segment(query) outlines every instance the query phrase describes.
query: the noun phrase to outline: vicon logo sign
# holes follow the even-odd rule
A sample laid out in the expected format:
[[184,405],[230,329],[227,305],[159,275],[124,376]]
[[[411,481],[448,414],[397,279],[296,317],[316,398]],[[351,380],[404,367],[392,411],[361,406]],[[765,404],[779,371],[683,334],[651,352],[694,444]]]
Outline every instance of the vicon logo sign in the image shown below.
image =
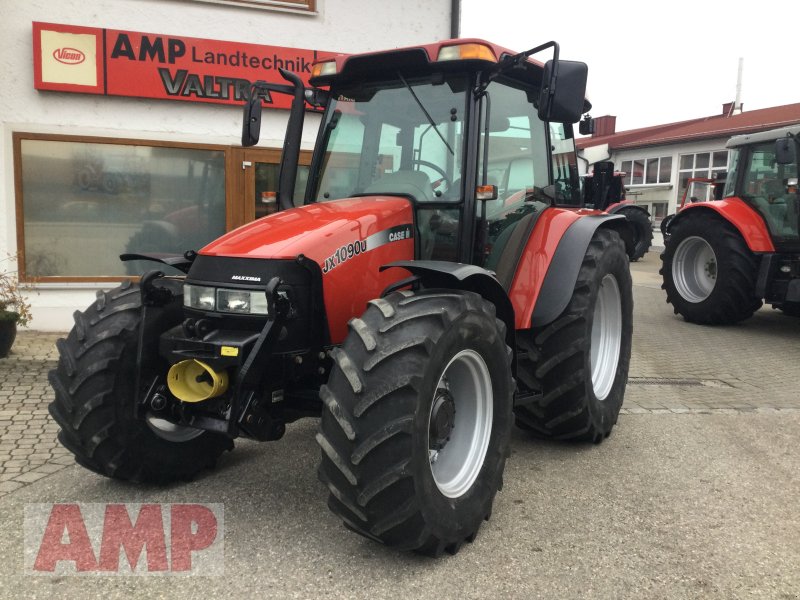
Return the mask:
[[86,59],[86,55],[79,49],[68,47],[62,47],[53,51],[52,55],[58,62],[69,65],[73,65],[83,63]]
[[30,504],[25,506],[25,569],[28,574],[43,575],[163,575],[174,574],[211,576],[224,574],[223,504],[138,504],[58,503],[54,504]]

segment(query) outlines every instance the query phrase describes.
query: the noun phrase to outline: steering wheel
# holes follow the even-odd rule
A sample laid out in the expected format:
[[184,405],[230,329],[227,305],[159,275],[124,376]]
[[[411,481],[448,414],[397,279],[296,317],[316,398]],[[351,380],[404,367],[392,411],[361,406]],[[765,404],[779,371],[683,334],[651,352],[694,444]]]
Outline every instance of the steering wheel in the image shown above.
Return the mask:
[[414,159],[412,162],[412,168],[416,166],[421,166],[429,168],[441,176],[441,178],[431,182],[431,184],[437,196],[442,195],[442,190],[437,189],[444,183],[446,186],[446,191],[452,188],[452,182],[442,167],[430,161],[419,159]]

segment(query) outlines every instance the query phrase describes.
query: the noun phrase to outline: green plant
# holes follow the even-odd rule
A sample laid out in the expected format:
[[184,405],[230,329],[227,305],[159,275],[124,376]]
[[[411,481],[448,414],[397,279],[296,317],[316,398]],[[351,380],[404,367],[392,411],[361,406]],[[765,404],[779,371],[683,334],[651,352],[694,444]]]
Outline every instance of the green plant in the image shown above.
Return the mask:
[[[0,321],[15,321],[20,325],[25,326],[32,318],[31,307],[25,296],[22,294],[16,270],[4,269],[5,265],[0,265]],[[0,259],[0,263],[6,263],[10,265],[16,265],[17,256],[9,255],[4,259]]]

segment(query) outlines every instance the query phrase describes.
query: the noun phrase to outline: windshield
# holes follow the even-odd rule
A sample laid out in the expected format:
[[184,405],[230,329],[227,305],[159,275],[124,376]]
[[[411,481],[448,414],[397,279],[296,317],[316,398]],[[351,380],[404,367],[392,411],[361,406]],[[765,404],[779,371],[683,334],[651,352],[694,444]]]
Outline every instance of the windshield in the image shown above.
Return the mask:
[[324,122],[320,171],[309,194],[312,201],[325,201],[362,194],[394,194],[411,196],[419,202],[455,201],[459,199],[467,81],[465,76],[412,78],[405,79],[398,72],[396,79],[350,89],[346,87],[336,89]]
[[758,211],[764,219],[772,235],[777,242],[800,242],[798,195],[797,189],[798,169],[797,159],[791,164],[780,164],[775,160],[775,142],[765,142],[750,146],[746,162],[736,168],[743,171],[740,197]]

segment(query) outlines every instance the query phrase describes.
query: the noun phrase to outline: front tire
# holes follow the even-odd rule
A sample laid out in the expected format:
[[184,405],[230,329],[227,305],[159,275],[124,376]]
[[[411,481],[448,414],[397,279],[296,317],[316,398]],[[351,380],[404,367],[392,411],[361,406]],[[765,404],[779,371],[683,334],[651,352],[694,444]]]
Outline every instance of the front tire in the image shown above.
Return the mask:
[[586,251],[570,302],[561,315],[548,325],[518,333],[518,377],[530,387],[541,390],[541,395],[531,403],[516,407],[517,425],[541,437],[599,443],[608,436],[616,423],[622,404],[628,377],[632,335],[632,285],[628,259],[623,241],[616,232],[605,229],[597,229]]
[[[134,417],[134,388],[139,330],[142,323],[141,296],[139,286],[126,282],[110,292],[99,292],[97,301],[84,312],[75,312],[75,325],[66,339],[58,339],[59,360],[57,368],[49,372],[49,380],[55,391],[55,399],[49,406],[50,413],[61,428],[57,439],[75,455],[76,462],[101,475],[123,480],[159,483],[190,479],[203,469],[212,467],[222,452],[233,448],[233,442],[224,436],[170,423],[150,416],[142,421]],[[180,321],[179,305],[171,308],[149,309],[163,311],[159,317],[164,329]],[[146,341],[147,351],[158,354],[158,338]]]
[[661,256],[663,264],[660,273],[663,279],[662,288],[666,293],[668,303],[672,304],[675,313],[692,323],[718,325],[736,323],[748,318],[761,307],[762,301],[754,296],[758,266],[757,258],[749,249],[740,233],[726,220],[703,211],[698,214],[686,214],[671,227],[671,236]]
[[488,519],[495,494],[500,487],[509,445],[512,406],[511,351],[505,343],[505,325],[495,317],[494,306],[474,293],[454,291],[427,291],[419,293],[398,292],[371,302],[363,316],[350,322],[350,333],[341,348],[334,352],[335,365],[327,385],[320,389],[324,407],[317,440],[323,451],[319,475],[330,491],[328,506],[354,531],[390,546],[437,556],[444,551],[456,553],[464,541],[472,541],[484,519]]

